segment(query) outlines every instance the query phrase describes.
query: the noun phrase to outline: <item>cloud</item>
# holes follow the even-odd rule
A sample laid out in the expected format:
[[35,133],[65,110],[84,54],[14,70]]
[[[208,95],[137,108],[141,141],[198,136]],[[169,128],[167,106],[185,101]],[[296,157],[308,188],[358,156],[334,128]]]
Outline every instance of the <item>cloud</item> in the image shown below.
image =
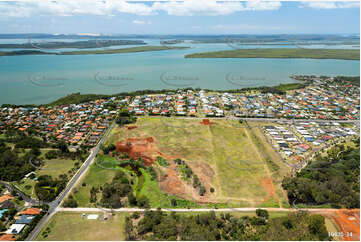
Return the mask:
[[139,15],[149,15],[156,14],[151,8],[150,6],[143,3],[131,3],[124,0],[102,0],[104,1],[96,0],[80,0],[76,1],[62,0],[48,1],[50,0],[26,0],[28,1],[4,2],[0,2],[0,16],[17,17],[42,16],[70,16],[86,14],[91,15],[96,15],[113,16],[118,13],[127,13]]
[[135,24],[141,24],[139,25],[147,24],[151,24],[151,21],[145,21],[137,20],[133,20],[132,23]]
[[303,2],[301,6],[299,7],[308,7],[316,9],[335,9],[352,8],[356,7],[359,8],[360,6],[360,2]]
[[240,1],[236,2],[218,2],[214,0],[188,0],[190,1],[178,2],[173,1],[165,2],[156,2],[152,7],[156,10],[161,10],[166,12],[170,15],[182,16],[203,15],[208,15],[212,16],[219,15],[226,15],[241,11],[273,10],[277,10],[281,7],[281,3],[276,1],[274,2],[266,2],[257,0],[245,2]]
[[246,2],[239,1],[233,2],[210,0],[186,0],[182,2],[173,0],[158,2],[134,2],[123,0],[79,0],[75,1],[63,0],[25,0],[27,1],[4,2],[0,2],[0,16],[5,17],[53,16],[60,16],[89,15],[97,15],[112,16],[124,13],[139,15],[155,15],[161,12],[165,12],[169,15],[181,16],[204,15],[226,15],[241,11],[263,11],[276,10],[281,7],[281,2],[277,1],[271,2],[255,0]]
[[241,31],[260,30],[281,30],[285,28],[278,26],[265,26],[261,25],[243,24],[229,25],[225,25],[219,24],[221,25],[214,25],[209,27],[212,29],[218,30],[236,31]]

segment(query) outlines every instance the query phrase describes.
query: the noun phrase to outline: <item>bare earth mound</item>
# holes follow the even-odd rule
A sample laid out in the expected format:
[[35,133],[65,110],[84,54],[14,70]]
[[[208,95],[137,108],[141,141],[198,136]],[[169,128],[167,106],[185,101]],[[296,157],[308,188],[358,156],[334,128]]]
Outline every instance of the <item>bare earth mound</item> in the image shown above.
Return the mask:
[[[185,181],[180,177],[180,171],[178,171],[173,161],[174,159],[182,157],[173,157],[163,153],[157,148],[153,137],[135,137],[131,138],[126,138],[125,140],[116,142],[116,151],[119,153],[127,153],[129,157],[135,159],[135,160],[140,158],[144,160],[146,166],[150,166],[154,164],[158,156],[164,157],[170,163],[170,167],[160,167],[164,173],[160,178],[159,182],[160,188],[165,192],[177,196],[181,198],[194,200],[198,202],[208,202],[210,194],[209,193],[211,180],[214,174],[214,172],[208,164],[198,162],[190,165],[199,178],[202,183],[205,187],[207,192],[204,196],[200,196],[198,191],[192,187],[192,184]],[[127,126],[128,131],[130,130]]]
[[206,125],[211,125],[212,124],[209,119],[203,119],[201,123],[200,121],[201,124]]
[[[336,223],[338,228],[339,228],[339,232],[342,232],[344,236],[343,237],[339,237],[340,240],[349,241],[360,241],[360,210],[358,209],[350,209],[352,210],[344,209],[340,209],[336,211],[334,211],[326,210],[322,212],[316,212],[323,215],[331,219]],[[335,231],[329,231],[332,232],[337,232]]]
[[158,151],[154,144],[154,140],[151,136],[146,138],[127,138],[126,140],[122,141],[117,141],[116,144],[116,148],[117,152],[123,152],[127,153],[130,158],[137,159],[141,158],[145,161],[145,165],[149,166],[153,164],[155,161],[155,157],[158,152]]

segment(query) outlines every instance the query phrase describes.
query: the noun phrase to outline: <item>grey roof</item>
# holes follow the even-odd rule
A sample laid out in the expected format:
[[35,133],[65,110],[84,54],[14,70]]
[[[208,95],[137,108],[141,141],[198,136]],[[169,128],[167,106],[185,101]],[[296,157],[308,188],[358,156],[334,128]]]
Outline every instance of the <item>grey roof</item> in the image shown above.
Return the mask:
[[19,224],[28,224],[33,220],[34,216],[31,216],[23,215],[14,223]]

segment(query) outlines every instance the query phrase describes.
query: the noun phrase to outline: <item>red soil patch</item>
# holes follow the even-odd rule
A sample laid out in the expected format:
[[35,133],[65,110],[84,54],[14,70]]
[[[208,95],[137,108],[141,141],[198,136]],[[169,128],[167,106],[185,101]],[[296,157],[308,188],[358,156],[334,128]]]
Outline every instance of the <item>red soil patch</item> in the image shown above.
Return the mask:
[[116,148],[117,152],[123,152],[127,153],[130,158],[137,159],[141,158],[145,161],[145,165],[149,166],[153,164],[155,161],[155,157],[154,157],[158,152],[158,150],[153,143],[154,139],[152,137],[149,137],[145,138],[128,138],[122,142],[118,141],[116,143]]
[[[136,160],[140,158],[143,159],[146,166],[150,166],[155,163],[158,156],[164,157],[170,164],[170,168],[162,168],[166,175],[159,175],[159,184],[161,189],[165,192],[184,199],[197,200],[197,202],[206,202],[209,198],[209,192],[206,193],[205,196],[199,196],[198,192],[189,184],[182,180],[176,170],[176,166],[172,160],[181,157],[176,157],[168,155],[160,151],[156,145],[156,142],[154,138],[150,136],[146,137],[134,137],[130,138],[128,135],[131,130],[134,129],[129,126],[126,131],[126,138],[120,142],[116,134],[116,152],[121,153],[127,153],[128,156]],[[209,184],[214,172],[211,167],[204,164],[197,164],[194,170],[197,174],[199,178],[206,188],[207,192],[211,186]],[[209,120],[205,122],[208,126],[210,124]]]
[[133,126],[127,126],[126,128],[129,130],[135,129],[139,127],[135,125]]
[[[344,240],[348,241],[357,240],[355,241],[360,241],[360,211],[350,210],[340,210],[335,213],[337,214],[339,219],[336,219],[336,222],[341,229],[344,234]],[[351,237],[351,232],[352,232],[352,236]]]
[[206,125],[211,125],[212,124],[209,119],[203,119],[201,123],[200,121],[201,124]]
[[316,212],[323,215],[333,220],[337,225],[339,229],[339,231],[329,231],[332,232],[342,232],[344,236],[342,237],[336,237],[343,241],[360,241],[360,210],[358,209],[341,209],[337,210],[331,210],[327,210],[320,212]]
[[334,220],[338,226],[341,231],[344,235],[344,236],[340,238],[345,241],[360,241],[360,213],[359,209],[357,210],[353,210],[339,209],[341,210],[336,211],[335,215],[331,216]]
[[170,194],[177,195],[175,196],[186,198],[184,197],[185,191],[185,187],[182,180],[179,178],[174,170],[168,170],[167,176],[165,178],[161,183],[160,181],[160,186],[163,191],[169,194]]
[[134,159],[136,160],[140,158],[144,160],[146,166],[151,166],[156,161],[156,157],[159,156],[165,157],[167,159],[172,160],[173,158],[164,154],[161,152],[159,150],[154,143],[154,138],[152,137],[139,137],[135,138],[126,138],[125,140],[116,142],[116,151],[119,153],[123,152],[128,154],[129,157]]
[[263,187],[267,192],[268,195],[267,196],[264,200],[263,202],[265,202],[271,198],[274,197],[279,203],[279,199],[275,191],[275,189],[272,180],[269,178],[262,178],[261,181]]

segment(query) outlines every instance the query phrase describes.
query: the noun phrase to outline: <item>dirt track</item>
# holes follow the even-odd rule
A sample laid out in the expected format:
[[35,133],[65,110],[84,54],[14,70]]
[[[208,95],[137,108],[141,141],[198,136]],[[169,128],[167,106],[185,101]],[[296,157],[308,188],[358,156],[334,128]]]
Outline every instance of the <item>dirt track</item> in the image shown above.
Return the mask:
[[273,197],[278,201],[276,202],[280,203],[279,199],[277,195],[273,184],[272,179],[268,178],[263,178],[261,181],[264,188],[267,192],[268,193],[266,198],[265,198],[263,202],[265,202],[271,198]]

